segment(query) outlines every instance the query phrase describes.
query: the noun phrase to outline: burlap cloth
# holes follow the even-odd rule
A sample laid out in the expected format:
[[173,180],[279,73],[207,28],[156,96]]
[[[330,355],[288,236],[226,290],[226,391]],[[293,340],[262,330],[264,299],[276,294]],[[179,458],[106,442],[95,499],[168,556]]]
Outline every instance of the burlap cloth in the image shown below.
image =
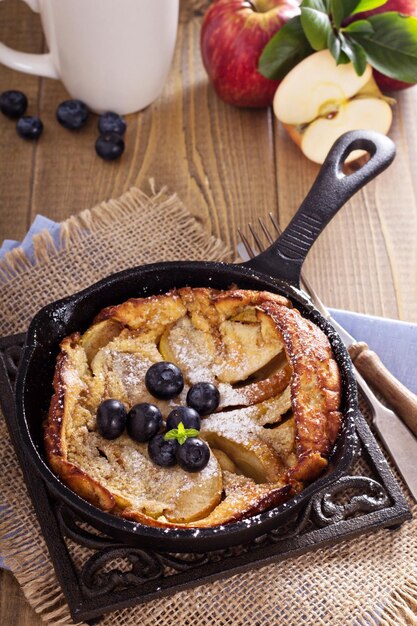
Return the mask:
[[[332,624],[359,626],[371,625],[398,626],[417,624],[417,515],[396,531],[382,530],[295,558],[152,602],[106,615],[102,623],[122,625],[195,626],[240,625],[328,626]],[[134,189],[117,200],[112,200],[68,220],[63,227],[61,252],[57,251],[47,236],[39,236],[36,245],[37,263],[33,268],[21,252],[12,253],[0,266],[0,273],[13,279],[0,289],[0,336],[24,331],[34,313],[48,302],[74,292],[111,273],[132,266],[159,260],[191,259],[230,260],[232,255],[221,241],[209,236],[189,214],[175,195],[168,196],[165,191],[148,195]],[[72,624],[68,609],[57,581],[2,418],[0,424],[0,504],[5,506],[0,524],[0,551],[17,578],[31,606],[49,624]]]

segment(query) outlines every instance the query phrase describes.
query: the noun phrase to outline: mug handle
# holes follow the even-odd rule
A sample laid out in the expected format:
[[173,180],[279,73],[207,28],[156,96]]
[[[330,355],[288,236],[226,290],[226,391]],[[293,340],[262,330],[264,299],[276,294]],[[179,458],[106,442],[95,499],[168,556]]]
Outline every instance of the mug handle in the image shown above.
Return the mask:
[[[0,63],[12,69],[27,73],[55,79],[59,78],[58,72],[53,63],[51,53],[39,54],[24,53],[13,49],[0,42]],[[24,0],[33,11],[39,13],[40,11],[39,0]]]

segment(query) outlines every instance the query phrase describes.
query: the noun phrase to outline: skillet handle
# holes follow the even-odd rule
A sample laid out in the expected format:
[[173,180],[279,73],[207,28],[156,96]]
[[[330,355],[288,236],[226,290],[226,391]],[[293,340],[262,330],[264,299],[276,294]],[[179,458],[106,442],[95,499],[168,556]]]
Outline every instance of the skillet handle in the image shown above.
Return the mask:
[[[345,203],[360,189],[389,166],[395,157],[395,144],[387,137],[373,131],[360,131],[348,131],[335,142],[321,168],[312,188],[284,232],[272,245],[259,255],[244,264],[258,271],[290,282],[298,286],[302,265],[312,245],[328,223]],[[343,174],[343,163],[351,152],[358,149],[366,150],[370,155],[369,160],[358,170],[348,175]]]

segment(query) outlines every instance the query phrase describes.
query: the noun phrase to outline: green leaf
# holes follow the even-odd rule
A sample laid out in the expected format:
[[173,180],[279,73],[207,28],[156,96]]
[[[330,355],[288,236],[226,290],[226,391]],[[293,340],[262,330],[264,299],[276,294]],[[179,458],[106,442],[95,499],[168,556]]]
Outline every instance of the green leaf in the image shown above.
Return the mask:
[[164,440],[177,439],[179,435],[178,434],[178,430],[176,429],[171,429],[171,430],[166,432],[164,435]]
[[368,20],[375,31],[371,34],[356,32],[350,32],[350,37],[360,44],[367,54],[368,62],[381,73],[392,78],[409,83],[417,83],[417,18],[402,15],[393,11],[368,17]]
[[365,71],[367,64],[367,57],[365,52],[361,45],[352,40],[350,40],[344,37],[342,41],[342,49],[343,51],[352,63],[355,69],[356,73],[361,77]]
[[199,436],[199,432],[197,429],[189,428],[184,430],[188,438],[193,437],[197,437]]
[[350,33],[357,33],[367,35],[374,33],[374,29],[371,23],[367,20],[359,20],[354,22],[343,28],[343,32]]
[[340,28],[344,20],[351,15],[357,14],[357,13],[370,10],[386,4],[387,0],[331,0],[330,3],[332,19],[333,24],[336,28]]
[[296,16],[287,22],[271,39],[265,47],[261,55],[259,62],[258,69],[261,74],[269,79],[280,80],[294,67],[302,60],[311,54],[313,50],[306,37],[302,28],[300,16]]
[[343,49],[346,44],[345,39],[341,33],[336,34],[332,29],[329,35],[328,39],[327,46],[336,61],[337,65],[350,63],[351,61],[349,57],[343,50]]
[[332,29],[329,34],[327,42],[327,46],[329,50],[334,58],[337,64],[339,64],[339,60],[341,52],[341,42],[339,37],[335,34]]
[[186,429],[182,421],[178,423],[178,428],[167,431],[164,435],[164,440],[168,440],[175,439],[179,442],[180,445],[183,445],[188,438],[193,437],[199,437],[199,431],[195,429],[191,428]]
[[339,28],[345,16],[344,13],[344,9],[342,0],[331,0],[331,10],[332,20],[335,27]]
[[332,29],[328,15],[315,9],[303,7],[301,10],[301,24],[308,40],[313,49],[317,51],[321,50],[327,47],[328,36]]
[[360,0],[354,10],[351,11],[350,15],[354,15],[360,12],[368,11],[377,8],[386,4],[387,0]]
[[331,0],[331,10],[333,23],[336,28],[339,28],[341,25],[343,20],[349,16],[355,9],[359,1],[360,0]]
[[310,8],[318,11],[327,14],[327,9],[328,11],[326,4],[323,0],[303,0],[303,1],[300,6],[300,8]]
[[178,436],[177,438],[180,445],[183,445],[185,442],[187,438],[184,425],[183,422],[179,422],[178,427]]
[[341,54],[340,55],[338,64],[347,64],[351,62],[350,59],[344,51],[342,50]]

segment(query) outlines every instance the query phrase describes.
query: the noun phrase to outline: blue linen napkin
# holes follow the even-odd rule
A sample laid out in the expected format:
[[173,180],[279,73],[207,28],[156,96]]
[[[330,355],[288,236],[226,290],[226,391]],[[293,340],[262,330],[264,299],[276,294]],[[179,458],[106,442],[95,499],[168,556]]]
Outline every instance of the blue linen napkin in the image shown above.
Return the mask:
[[[417,349],[417,325],[379,317],[371,316],[335,309],[331,309],[332,316],[357,340],[364,341],[378,354],[382,361],[394,375],[407,387],[417,394],[417,379],[415,372]],[[49,231],[57,247],[59,247],[60,237],[60,225],[45,217],[37,215],[26,236],[20,244],[33,264],[34,259],[32,238],[36,233],[45,228]],[[0,259],[8,251],[17,246],[19,242],[6,239],[0,249]],[[0,555],[0,568],[5,566]]]
[[16,240],[5,239],[3,243],[0,248],[0,259],[8,252],[17,247],[17,245],[18,247],[20,242]]
[[6,239],[0,247],[0,259],[9,251],[20,245],[32,263],[34,262],[33,236],[41,231],[46,229],[51,235],[56,246],[59,247],[60,231],[61,225],[41,215],[37,215],[34,220],[22,242]]
[[365,315],[341,310],[331,309],[332,316],[354,337],[359,341],[365,341],[379,356],[384,364],[397,379],[417,395],[417,378],[416,374],[417,358],[417,324],[403,322],[386,318]]

